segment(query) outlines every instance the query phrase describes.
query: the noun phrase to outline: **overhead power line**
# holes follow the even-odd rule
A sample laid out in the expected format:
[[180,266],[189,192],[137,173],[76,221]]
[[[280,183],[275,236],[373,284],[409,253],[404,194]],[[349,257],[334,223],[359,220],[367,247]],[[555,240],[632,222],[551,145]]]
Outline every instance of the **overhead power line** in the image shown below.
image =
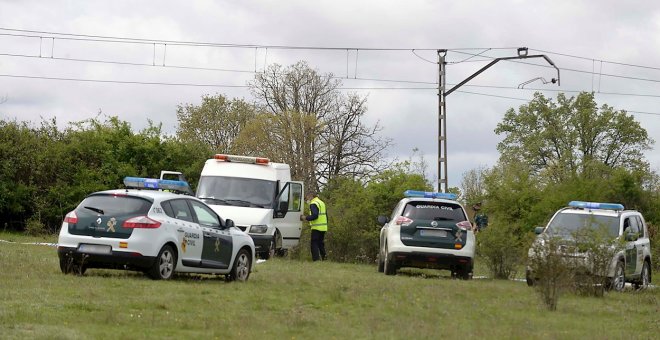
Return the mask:
[[[118,42],[148,44],[159,44],[197,46],[236,48],[254,48],[316,50],[338,50],[342,51],[349,50],[380,51],[410,51],[414,50],[431,51],[435,51],[439,48],[390,48],[350,46],[338,47],[314,46],[288,45],[245,44],[208,42],[177,40],[153,39],[137,38],[113,36],[93,35],[56,32],[52,31],[29,30],[8,28],[0,27],[1,31],[30,33],[32,34],[20,34],[0,33],[0,35],[8,35],[37,38],[46,38],[42,35],[52,35],[48,38],[53,38],[67,40],[79,40],[103,42]],[[495,50],[504,49],[514,49],[518,47],[499,47],[471,48],[453,48],[448,50],[476,50],[491,49]]]

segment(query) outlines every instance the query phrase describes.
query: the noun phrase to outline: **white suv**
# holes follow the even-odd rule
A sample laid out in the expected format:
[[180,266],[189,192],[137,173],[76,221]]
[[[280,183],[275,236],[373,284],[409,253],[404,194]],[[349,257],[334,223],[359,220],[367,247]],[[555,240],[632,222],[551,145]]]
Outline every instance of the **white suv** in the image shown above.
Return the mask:
[[125,177],[124,183],[128,189],[120,189],[97,192],[88,196],[72,211],[67,214],[62,224],[58,242],[58,253],[61,271],[66,274],[70,273],[83,274],[87,268],[103,268],[136,270],[144,272],[154,279],[170,279],[174,272],[192,273],[223,274],[229,280],[247,281],[255,255],[254,242],[247,234],[235,227],[232,220],[224,220],[202,201],[194,197],[167,191],[190,192],[188,183],[179,181]]
[[390,218],[383,216],[379,216],[378,221],[383,226],[380,233],[380,245],[378,259],[378,271],[383,272],[387,275],[395,275],[398,268],[407,267],[442,269],[450,270],[453,276],[468,280],[472,277],[475,248],[475,236],[464,208],[456,200],[456,195],[452,194],[407,190],[404,194],[405,198],[400,201],[395,208]]
[[[556,212],[546,227],[538,227],[534,230],[538,236],[534,245],[529,250],[529,257],[533,258],[537,250],[543,243],[547,237],[558,237],[565,240],[572,240],[575,234],[581,230],[590,229],[604,228],[611,238],[620,240],[625,243],[622,250],[617,252],[612,259],[607,271],[608,281],[608,287],[616,291],[623,291],[626,282],[630,282],[637,288],[646,288],[651,281],[651,273],[652,263],[649,234],[645,220],[640,212],[633,210],[624,210],[624,205],[613,203],[600,203],[592,202],[570,201],[567,208],[563,208]],[[533,285],[537,278],[528,264],[526,275],[528,285]],[[587,258],[587,254],[570,253],[564,256],[574,258]]]

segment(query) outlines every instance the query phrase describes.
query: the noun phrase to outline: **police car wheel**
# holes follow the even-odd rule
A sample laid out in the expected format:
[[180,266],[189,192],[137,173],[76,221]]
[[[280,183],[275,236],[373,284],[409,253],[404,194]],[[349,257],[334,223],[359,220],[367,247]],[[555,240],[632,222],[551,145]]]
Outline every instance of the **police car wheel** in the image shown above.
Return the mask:
[[59,260],[60,264],[60,268],[63,274],[67,274],[82,275],[86,272],[87,268],[85,265],[77,261],[71,257],[66,257]]
[[177,260],[176,255],[173,249],[170,245],[165,245],[161,250],[158,255],[152,266],[148,272],[148,274],[152,279],[157,280],[166,280],[170,279],[173,275]]
[[249,253],[246,249],[241,249],[238,253],[235,260],[230,274],[226,276],[227,281],[237,281],[244,282],[248,280],[250,273],[251,265],[251,261]]

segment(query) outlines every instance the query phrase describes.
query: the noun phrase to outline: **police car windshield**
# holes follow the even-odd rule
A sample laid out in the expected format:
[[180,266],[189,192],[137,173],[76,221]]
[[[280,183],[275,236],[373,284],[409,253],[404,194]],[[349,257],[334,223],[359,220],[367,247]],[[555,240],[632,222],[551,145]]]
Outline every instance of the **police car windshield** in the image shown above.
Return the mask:
[[577,232],[589,229],[594,230],[603,229],[612,237],[617,237],[619,230],[619,218],[616,216],[608,216],[588,214],[560,213],[553,218],[548,227],[548,233],[554,236],[571,237]]
[[200,178],[196,196],[211,204],[229,205],[238,206],[265,208],[269,208],[273,206],[277,182],[257,179],[219,176],[205,176]]
[[461,206],[457,204],[440,202],[424,201],[418,202],[409,202],[405,207],[402,215],[414,220],[425,220],[448,221],[459,222],[466,221],[467,218]]

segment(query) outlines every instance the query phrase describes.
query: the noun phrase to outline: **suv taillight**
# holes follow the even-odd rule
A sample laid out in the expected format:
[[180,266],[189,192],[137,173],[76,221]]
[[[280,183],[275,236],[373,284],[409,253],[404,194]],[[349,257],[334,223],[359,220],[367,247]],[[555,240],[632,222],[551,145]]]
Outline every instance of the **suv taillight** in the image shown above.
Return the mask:
[[407,217],[401,216],[400,216],[396,218],[395,223],[397,225],[406,226],[410,225],[413,221],[413,220]]
[[75,224],[78,222],[78,218],[75,212],[76,211],[71,211],[65,216],[64,221],[64,222],[70,224]]
[[122,225],[125,228],[159,228],[161,224],[160,222],[156,221],[145,216],[140,216],[132,218],[125,221]]
[[471,222],[467,221],[463,221],[458,223],[457,222],[456,226],[461,229],[464,230],[469,231],[467,230],[472,230],[472,226]]

